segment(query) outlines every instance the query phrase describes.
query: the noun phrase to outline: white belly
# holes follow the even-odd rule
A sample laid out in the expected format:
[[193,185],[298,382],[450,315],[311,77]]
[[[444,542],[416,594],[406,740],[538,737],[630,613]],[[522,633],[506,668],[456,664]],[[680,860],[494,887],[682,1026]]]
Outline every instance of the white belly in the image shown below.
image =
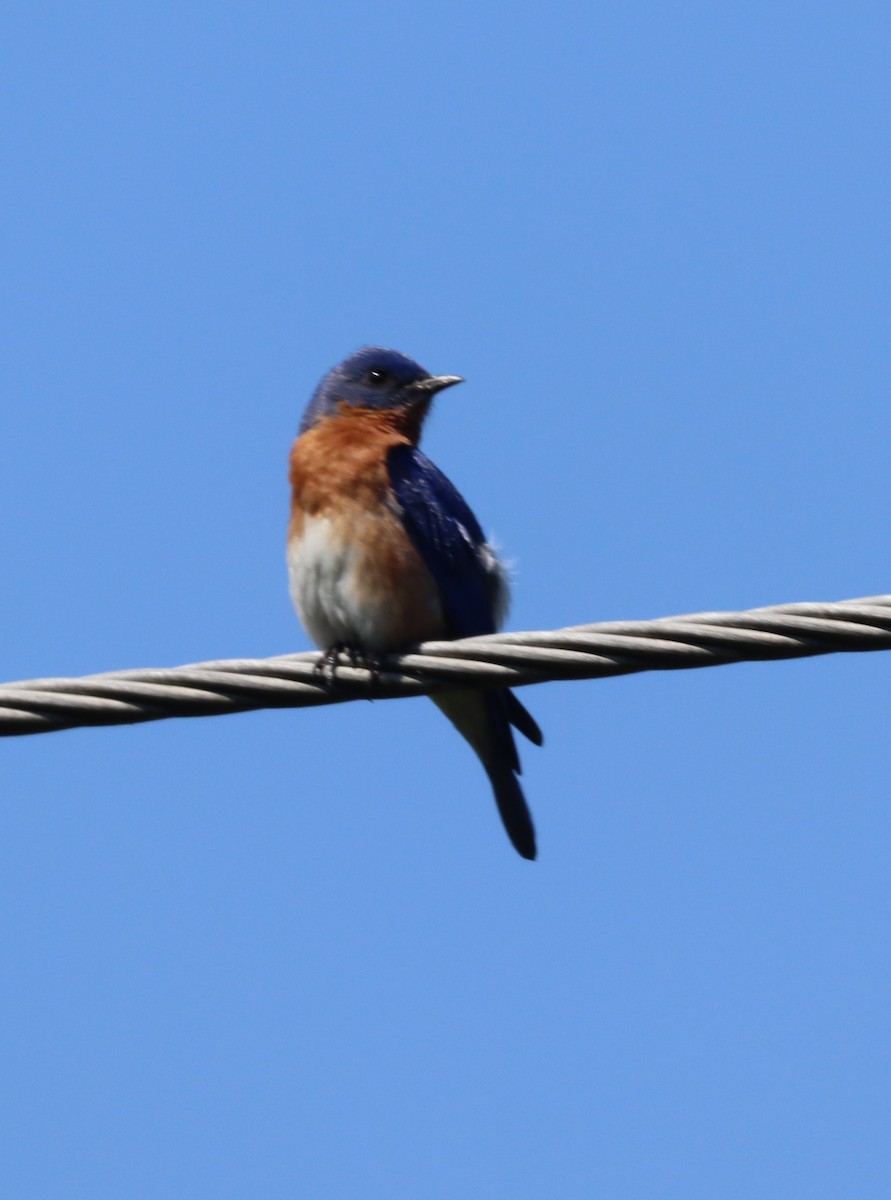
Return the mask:
[[302,535],[289,542],[287,556],[292,600],[307,633],[319,647],[326,648],[340,642],[362,645],[360,634],[362,613],[356,586],[356,549],[335,536],[331,521],[324,516],[305,519]]
[[401,578],[388,578],[367,549],[379,530],[373,521],[366,530],[361,517],[347,526],[322,515],[305,518],[300,536],[291,538],[287,553],[292,600],[308,635],[323,650],[338,643],[360,646],[374,652],[385,652],[414,641],[441,635],[442,611],[434,581],[409,547],[410,569],[403,571]]

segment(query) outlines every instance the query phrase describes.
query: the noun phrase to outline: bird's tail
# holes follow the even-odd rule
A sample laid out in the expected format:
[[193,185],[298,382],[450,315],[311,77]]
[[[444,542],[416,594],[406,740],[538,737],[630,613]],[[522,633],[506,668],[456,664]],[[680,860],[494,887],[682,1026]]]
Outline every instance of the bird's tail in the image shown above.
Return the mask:
[[431,697],[476,752],[489,778],[503,825],[517,852],[526,859],[534,860],[536,856],[536,839],[533,821],[517,777],[521,770],[511,725],[536,745],[542,745],[543,736],[535,720],[509,690],[482,691],[473,689],[450,689]]

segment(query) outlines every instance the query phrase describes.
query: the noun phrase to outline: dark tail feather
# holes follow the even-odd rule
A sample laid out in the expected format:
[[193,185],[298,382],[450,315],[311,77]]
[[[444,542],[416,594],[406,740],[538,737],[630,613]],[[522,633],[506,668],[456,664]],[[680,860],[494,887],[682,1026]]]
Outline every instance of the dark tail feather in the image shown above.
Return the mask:
[[528,860],[535,860],[537,852],[535,831],[530,812],[520,785],[513,771],[504,766],[492,767],[486,766],[486,771],[492,786],[499,814],[506,832],[513,846],[522,857]]
[[477,691],[470,689],[450,689],[432,695],[431,699],[437,704],[475,750],[489,778],[503,825],[515,849],[524,858],[534,860],[536,856],[536,840],[533,822],[517,777],[521,770],[511,724],[537,745],[541,745],[542,735],[535,721],[508,690]]
[[543,745],[544,738],[541,730],[537,723],[528,711],[512,692],[506,689],[505,694],[507,716],[510,723],[532,743],[539,747]]

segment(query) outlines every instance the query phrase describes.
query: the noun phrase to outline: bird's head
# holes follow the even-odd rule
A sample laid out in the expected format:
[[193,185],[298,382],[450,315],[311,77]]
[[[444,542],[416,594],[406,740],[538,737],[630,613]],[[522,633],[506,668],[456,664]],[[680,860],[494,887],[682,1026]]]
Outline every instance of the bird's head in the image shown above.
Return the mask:
[[433,376],[412,359],[394,350],[368,345],[356,351],[328,372],[320,382],[307,407],[300,429],[301,434],[324,419],[338,415],[346,408],[414,413],[421,421],[434,394],[461,381],[462,377],[453,375]]

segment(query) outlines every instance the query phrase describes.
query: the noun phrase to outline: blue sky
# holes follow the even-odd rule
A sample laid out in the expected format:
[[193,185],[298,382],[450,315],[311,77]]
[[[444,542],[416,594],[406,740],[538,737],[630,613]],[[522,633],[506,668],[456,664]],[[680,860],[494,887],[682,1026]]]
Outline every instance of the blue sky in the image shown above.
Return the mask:
[[[381,342],[468,382],[441,397],[424,441],[516,565],[512,629],[888,592],[890,16],[884,4],[725,4],[202,4],[7,3],[0,18],[0,86],[6,118],[2,160],[2,679],[288,652],[308,645],[288,602],[283,552],[286,454],[307,397],[324,370],[360,343]],[[432,705],[421,699],[7,739],[0,755],[0,1133],[5,1194],[33,1198],[419,1197],[423,1200],[887,1197],[891,1183],[889,657],[880,653],[536,687],[523,693],[548,739],[523,755],[542,856],[531,866],[509,851],[478,764]]]

